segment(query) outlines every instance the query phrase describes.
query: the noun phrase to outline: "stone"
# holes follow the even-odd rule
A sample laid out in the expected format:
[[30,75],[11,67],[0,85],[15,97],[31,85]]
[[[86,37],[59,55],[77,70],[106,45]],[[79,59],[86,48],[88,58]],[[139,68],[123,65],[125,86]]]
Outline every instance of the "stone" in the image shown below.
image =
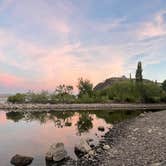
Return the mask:
[[94,141],[95,140],[91,138],[87,138],[86,141],[89,143]]
[[99,126],[98,129],[100,131],[104,131],[105,130],[104,126]]
[[88,154],[90,155],[88,156],[94,156],[95,155],[95,151],[94,150],[90,150]]
[[82,139],[80,139],[80,141],[78,145],[75,145],[75,154],[79,157],[80,157],[88,153],[91,149],[91,148],[87,142],[86,140]]
[[54,160],[52,161],[57,162],[61,161],[67,157],[67,153],[64,147],[64,144],[62,143],[55,143],[51,145],[48,152],[47,151],[45,158],[46,156],[46,160]]
[[110,148],[110,146],[108,145],[104,145],[103,148],[105,150],[109,150]]
[[12,157],[11,161],[10,161],[12,165],[19,166],[27,166],[31,164],[33,160],[33,157],[26,156],[22,156],[18,154],[16,154],[16,155]]

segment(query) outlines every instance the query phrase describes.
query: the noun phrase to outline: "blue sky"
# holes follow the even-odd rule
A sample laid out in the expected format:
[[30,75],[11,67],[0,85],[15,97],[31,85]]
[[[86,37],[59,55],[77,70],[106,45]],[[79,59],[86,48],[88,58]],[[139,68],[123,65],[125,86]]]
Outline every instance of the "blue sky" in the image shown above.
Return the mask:
[[137,61],[141,60],[144,68],[144,77],[153,80],[163,81],[166,77],[166,14],[166,3],[162,0],[142,0],[138,1],[134,0],[71,0],[20,0],[0,0],[0,83],[0,91],[3,93],[21,91],[47,89],[52,90],[58,85],[62,83],[76,85],[79,77],[89,78],[94,84],[113,76],[119,76],[124,75],[129,76],[130,72],[134,78]]

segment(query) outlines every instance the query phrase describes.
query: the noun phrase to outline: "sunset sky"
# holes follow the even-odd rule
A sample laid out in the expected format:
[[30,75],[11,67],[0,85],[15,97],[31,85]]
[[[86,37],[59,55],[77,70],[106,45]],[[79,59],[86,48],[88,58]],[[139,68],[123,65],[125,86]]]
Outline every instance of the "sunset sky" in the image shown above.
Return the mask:
[[139,60],[143,62],[144,77],[153,80],[163,81],[166,77],[166,0],[72,0],[0,0],[0,93],[4,93],[21,92],[29,90],[38,90],[43,89],[54,90],[56,86],[62,83],[76,85],[79,77],[89,78],[94,85],[99,82],[113,76],[119,76],[124,75],[129,76],[130,72],[134,78],[136,65]]

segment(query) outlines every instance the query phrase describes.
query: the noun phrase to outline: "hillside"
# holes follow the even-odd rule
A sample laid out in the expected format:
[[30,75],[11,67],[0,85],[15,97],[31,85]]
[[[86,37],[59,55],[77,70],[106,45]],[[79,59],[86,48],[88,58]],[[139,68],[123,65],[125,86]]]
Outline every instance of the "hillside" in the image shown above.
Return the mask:
[[[98,83],[94,88],[94,90],[101,90],[106,88],[118,82],[129,80],[130,79],[125,76],[121,76],[123,77],[112,77],[107,79],[103,82]],[[145,83],[148,82],[154,82],[152,81],[147,79],[143,79],[143,80]],[[156,83],[160,86],[161,86],[161,83]],[[135,79],[131,79],[134,81],[135,81]]]

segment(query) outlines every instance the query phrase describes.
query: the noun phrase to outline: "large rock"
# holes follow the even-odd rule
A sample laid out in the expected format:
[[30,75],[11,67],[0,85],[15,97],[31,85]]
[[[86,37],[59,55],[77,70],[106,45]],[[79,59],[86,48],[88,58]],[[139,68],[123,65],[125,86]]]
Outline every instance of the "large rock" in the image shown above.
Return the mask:
[[88,153],[91,149],[91,148],[87,142],[86,140],[82,139],[81,139],[78,145],[75,145],[75,154],[79,157],[80,157]]
[[62,143],[54,143],[56,144],[52,144],[49,149],[49,150],[46,154],[46,160],[54,160],[52,161],[57,162],[61,161],[67,157],[67,153],[65,149],[64,148],[64,144]]
[[22,156],[18,154],[16,154],[16,155],[12,157],[11,161],[10,161],[12,165],[19,166],[26,166],[31,164],[33,160],[33,157],[23,156]]

